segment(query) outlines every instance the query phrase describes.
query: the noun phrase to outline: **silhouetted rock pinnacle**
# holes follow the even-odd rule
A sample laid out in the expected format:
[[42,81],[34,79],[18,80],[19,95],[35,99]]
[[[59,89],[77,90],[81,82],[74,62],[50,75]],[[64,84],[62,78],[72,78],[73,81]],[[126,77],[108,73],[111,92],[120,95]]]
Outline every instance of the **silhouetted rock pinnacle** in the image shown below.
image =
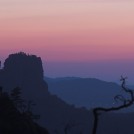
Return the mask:
[[6,59],[4,64],[4,68],[0,70],[0,86],[2,86],[3,87],[5,91],[9,92],[13,89],[17,87],[21,88],[22,90],[22,98],[27,101],[29,100],[33,101],[36,105],[36,106],[32,108],[33,112],[36,114],[40,115],[40,120],[37,122],[42,126],[44,126],[48,130],[50,134],[53,134],[58,131],[59,134],[63,134],[66,129],[66,126],[68,126],[68,124],[75,126],[74,124],[85,124],[89,124],[86,126],[80,125],[82,126],[78,128],[80,129],[73,128],[75,132],[76,131],[79,132],[80,130],[85,128],[87,132],[87,133],[91,130],[87,127],[90,123],[89,119],[90,113],[85,109],[77,109],[73,106],[70,106],[55,95],[52,95],[49,93],[47,85],[43,77],[43,70],[41,58],[38,57],[34,55],[28,55],[22,52],[19,53],[13,54],[12,54]]
[[[28,55],[22,52],[14,54],[12,54],[6,59],[4,63],[4,67],[1,71],[0,79],[0,83],[2,86],[3,84],[5,88],[13,88],[17,86],[23,88],[38,88],[39,86],[39,85],[46,89],[47,91],[47,85],[43,79],[43,70],[41,58],[34,55]],[[6,84],[7,82],[8,84],[8,85]]]

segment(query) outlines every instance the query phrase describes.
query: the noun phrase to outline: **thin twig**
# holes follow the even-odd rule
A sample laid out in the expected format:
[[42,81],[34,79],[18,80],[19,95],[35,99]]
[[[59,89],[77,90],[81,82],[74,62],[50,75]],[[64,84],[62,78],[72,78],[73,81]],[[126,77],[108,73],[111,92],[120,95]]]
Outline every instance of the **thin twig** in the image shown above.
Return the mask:
[[134,95],[132,90],[128,89],[125,87],[126,81],[127,78],[125,76],[125,78],[121,76],[121,80],[122,82],[121,86],[124,91],[130,95],[130,98],[129,99],[125,99],[123,96],[119,95],[115,96],[116,99],[118,99],[123,102],[123,104],[119,106],[115,107],[108,108],[98,107],[93,109],[94,120],[94,124],[92,134],[96,134],[97,132],[98,125],[99,119],[99,114],[100,116],[102,112],[106,112],[117,111],[128,107],[132,105],[134,101]]

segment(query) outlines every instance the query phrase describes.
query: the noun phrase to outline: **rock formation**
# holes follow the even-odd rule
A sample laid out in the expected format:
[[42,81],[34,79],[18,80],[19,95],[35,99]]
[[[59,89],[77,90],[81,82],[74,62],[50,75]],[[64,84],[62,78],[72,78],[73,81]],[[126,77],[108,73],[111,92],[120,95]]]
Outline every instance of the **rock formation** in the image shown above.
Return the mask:
[[[72,133],[74,134],[75,132],[79,133],[80,130],[83,129],[87,131],[87,134],[90,130],[89,127],[89,118],[90,118],[88,110],[84,109],[76,109],[73,105],[71,106],[66,103],[60,99],[55,95],[52,95],[49,93],[47,84],[44,80],[43,75],[43,70],[41,58],[38,57],[34,55],[28,55],[22,52],[14,54],[9,55],[9,56],[5,61],[3,69],[0,70],[0,85],[3,86],[4,90],[10,92],[12,88],[19,87],[22,89],[22,97],[26,100],[32,100],[36,105],[33,111],[41,116],[40,121],[39,119],[39,124],[45,127],[53,134],[54,132],[58,132],[59,134],[63,134],[65,130],[70,129],[71,129]],[[70,125],[70,127],[66,129],[64,128],[69,125]],[[86,126],[82,124],[87,124],[87,126]]]

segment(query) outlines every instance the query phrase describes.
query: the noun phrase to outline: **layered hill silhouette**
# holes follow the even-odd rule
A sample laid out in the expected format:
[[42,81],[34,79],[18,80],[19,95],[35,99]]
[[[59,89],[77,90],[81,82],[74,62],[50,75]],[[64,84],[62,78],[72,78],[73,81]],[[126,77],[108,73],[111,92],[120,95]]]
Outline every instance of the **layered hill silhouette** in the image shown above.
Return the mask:
[[48,84],[49,90],[52,94],[54,94],[58,96],[68,103],[71,104],[73,104],[78,107],[82,107],[83,106],[87,108],[88,109],[93,108],[99,106],[105,106],[103,107],[109,106],[113,106],[114,104],[114,99],[112,98],[118,94],[120,94],[121,90],[120,91],[121,87],[117,84],[112,82],[108,82],[100,80],[93,78],[88,78],[72,77],[54,78],[47,78],[47,77],[45,78]]
[[[74,105],[70,105],[55,95],[52,95],[49,91],[50,84],[51,83],[47,84],[44,79],[45,72],[43,70],[41,58],[34,55],[28,55],[22,52],[18,53],[12,54],[6,59],[4,63],[4,67],[0,71],[0,84],[4,89],[5,91],[10,93],[12,89],[19,86],[22,90],[22,97],[26,100],[31,100],[37,105],[33,108],[33,112],[40,115],[40,120],[37,122],[43,127],[47,128],[50,134],[91,134],[93,126],[93,116],[92,111],[85,108],[77,108],[76,109]],[[134,125],[134,114],[119,114],[112,113],[103,115],[98,129],[99,130],[98,134],[126,134],[126,132],[133,134],[134,130],[133,123]],[[75,94],[76,90],[83,87],[84,91],[89,89],[88,87],[85,89],[84,88],[87,84],[90,87],[94,86],[94,87],[98,88],[97,96],[94,95],[96,98],[100,96],[104,86],[103,85],[107,86],[108,89],[105,88],[105,92],[108,93],[109,91],[113,95],[119,87],[115,84],[111,83],[106,83],[98,80],[92,79],[91,86],[88,84],[90,80],[78,79],[78,80],[73,78],[71,81],[74,80],[77,86],[74,86],[75,92],[73,90],[73,86],[72,88],[70,80],[66,79],[63,83],[62,87],[66,86],[72,89],[75,101],[78,94]],[[91,90],[85,93],[88,94],[89,92],[89,98],[87,102],[91,101],[90,97],[92,96],[92,91],[94,94],[94,90],[90,88]],[[107,94],[102,94],[103,98],[107,97]],[[55,86],[55,90],[62,89]],[[52,83],[53,89],[54,91],[54,83]],[[112,95],[110,100],[113,100]],[[111,97],[109,93],[108,98]],[[110,89],[110,84],[112,85]],[[60,80],[55,80],[58,81]],[[60,82],[61,84],[61,79]],[[81,102],[81,97],[80,100]],[[112,89],[112,93],[111,92]]]

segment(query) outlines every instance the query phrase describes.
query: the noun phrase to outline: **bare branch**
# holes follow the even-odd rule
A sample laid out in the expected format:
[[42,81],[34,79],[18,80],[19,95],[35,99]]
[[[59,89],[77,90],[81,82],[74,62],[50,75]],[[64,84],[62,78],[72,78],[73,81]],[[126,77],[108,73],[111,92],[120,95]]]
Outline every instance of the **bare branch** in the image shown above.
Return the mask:
[[98,125],[99,117],[99,116],[102,112],[106,112],[117,111],[122,109],[127,108],[133,104],[134,100],[134,95],[132,90],[128,89],[125,87],[126,83],[126,81],[127,77],[123,78],[125,77],[121,76],[121,82],[122,82],[121,86],[123,91],[124,91],[130,95],[130,98],[128,99],[124,99],[126,98],[121,95],[118,95],[113,98],[117,101],[118,100],[119,100],[123,102],[123,104],[119,106],[115,107],[108,108],[98,107],[93,109],[94,120],[94,124],[92,134],[96,134]]

